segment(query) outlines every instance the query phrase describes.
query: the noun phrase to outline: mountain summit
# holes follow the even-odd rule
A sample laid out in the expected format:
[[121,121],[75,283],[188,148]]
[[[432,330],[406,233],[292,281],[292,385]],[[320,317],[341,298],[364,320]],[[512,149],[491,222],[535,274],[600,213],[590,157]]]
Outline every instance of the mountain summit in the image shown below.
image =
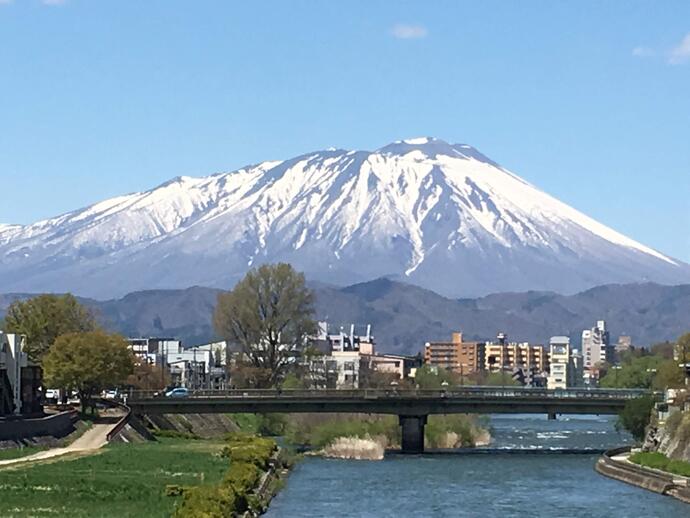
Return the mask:
[[80,210],[30,225],[0,225],[0,285],[3,291],[72,291],[84,296],[113,297],[138,289],[186,287],[192,285],[231,287],[250,267],[266,262],[285,261],[304,271],[310,279],[337,284],[350,284],[384,276],[401,279],[452,297],[473,296],[499,291],[546,290],[569,293],[603,283],[650,281],[671,284],[690,281],[690,266],[659,253],[599,223],[541,191],[494,162],[470,146],[424,137],[394,142],[373,152],[332,149],[305,154],[286,161],[271,161],[203,178],[177,177],[149,191],[112,198]]

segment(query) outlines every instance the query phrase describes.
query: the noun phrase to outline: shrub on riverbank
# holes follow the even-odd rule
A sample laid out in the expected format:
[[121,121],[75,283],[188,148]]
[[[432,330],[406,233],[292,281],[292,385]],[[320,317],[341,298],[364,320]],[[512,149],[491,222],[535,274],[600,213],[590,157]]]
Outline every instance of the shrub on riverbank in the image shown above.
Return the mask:
[[629,460],[634,463],[644,466],[683,476],[690,477],[690,462],[670,459],[661,453],[655,452],[639,452],[630,456]]
[[268,469],[270,460],[277,447],[276,442],[270,439],[240,434],[230,434],[227,439],[227,443],[222,450],[220,456],[230,461],[230,466],[220,484],[212,486],[202,486],[182,489],[183,499],[180,505],[176,508],[174,516],[182,518],[219,518],[235,516],[251,509],[255,509],[261,505],[253,493],[259,484],[262,474]]

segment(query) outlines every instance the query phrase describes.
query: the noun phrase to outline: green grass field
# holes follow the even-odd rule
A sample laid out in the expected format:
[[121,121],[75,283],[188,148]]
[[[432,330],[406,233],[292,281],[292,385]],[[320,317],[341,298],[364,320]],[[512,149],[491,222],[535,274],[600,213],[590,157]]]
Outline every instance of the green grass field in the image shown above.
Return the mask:
[[0,460],[6,460],[18,458],[34,454],[47,449],[47,447],[43,446],[28,446],[24,447],[20,447],[0,450]]
[[166,484],[193,485],[218,483],[228,468],[228,460],[217,456],[223,445],[221,441],[196,441],[181,439],[163,439],[154,443],[108,445],[101,454],[70,460],[55,461],[21,468],[0,468],[0,517],[52,516],[89,517],[169,517],[179,497],[166,497],[164,492]]

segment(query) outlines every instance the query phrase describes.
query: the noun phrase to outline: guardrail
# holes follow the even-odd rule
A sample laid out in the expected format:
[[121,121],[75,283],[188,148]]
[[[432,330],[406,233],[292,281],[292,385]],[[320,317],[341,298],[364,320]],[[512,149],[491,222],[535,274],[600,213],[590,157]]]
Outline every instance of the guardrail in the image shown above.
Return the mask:
[[113,428],[107,433],[106,438],[109,443],[122,431],[129,421],[131,417],[132,412],[129,406],[123,403],[116,401],[105,399],[101,399],[102,403],[108,406],[113,407],[117,407],[121,408],[126,411],[125,415],[121,418]]
[[[411,389],[340,389],[336,390],[264,389],[196,390],[189,390],[189,398],[220,398],[231,399],[235,398],[305,399],[381,399],[410,399],[467,398],[493,398],[550,399],[588,399],[618,401],[634,399],[648,394],[659,400],[660,394],[645,390],[629,389],[550,389],[515,387],[473,387],[466,386],[435,390]],[[128,400],[139,401],[165,396],[163,391],[133,391],[128,394]]]

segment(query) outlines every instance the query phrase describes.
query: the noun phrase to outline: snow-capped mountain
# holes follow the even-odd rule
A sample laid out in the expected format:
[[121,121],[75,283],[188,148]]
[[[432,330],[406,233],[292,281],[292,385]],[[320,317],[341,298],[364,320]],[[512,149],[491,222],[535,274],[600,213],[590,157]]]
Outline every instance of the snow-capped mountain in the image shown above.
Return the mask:
[[55,218],[28,225],[0,225],[0,291],[69,291],[92,297],[117,296],[136,289],[184,287],[195,285],[230,287],[251,267],[265,262],[286,261],[306,272],[308,278],[337,284],[348,284],[388,275],[451,296],[474,296],[491,292],[534,289],[569,293],[603,283],[649,281],[671,284],[690,281],[690,266],[646,247],[597,222],[530,185],[469,146],[426,137],[395,142],[373,152],[332,149],[306,154],[289,160],[268,162],[202,178],[178,177],[149,191],[121,196]]

